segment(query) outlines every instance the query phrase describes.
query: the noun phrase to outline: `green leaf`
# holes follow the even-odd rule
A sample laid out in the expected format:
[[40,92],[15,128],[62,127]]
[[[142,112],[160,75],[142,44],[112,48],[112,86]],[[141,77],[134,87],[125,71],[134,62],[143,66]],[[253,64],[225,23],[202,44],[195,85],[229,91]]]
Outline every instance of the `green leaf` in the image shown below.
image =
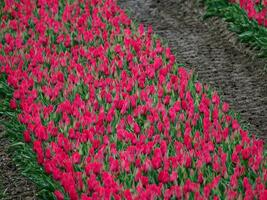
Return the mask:
[[256,38],[258,42],[262,45],[267,47],[267,35],[266,37],[262,37]]

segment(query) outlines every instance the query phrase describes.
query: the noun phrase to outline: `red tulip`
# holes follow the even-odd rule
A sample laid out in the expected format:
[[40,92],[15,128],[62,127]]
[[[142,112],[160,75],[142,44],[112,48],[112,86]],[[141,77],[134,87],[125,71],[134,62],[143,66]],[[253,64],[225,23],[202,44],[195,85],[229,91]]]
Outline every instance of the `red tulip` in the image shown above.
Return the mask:
[[158,176],[158,181],[163,183],[167,183],[169,180],[169,175],[167,171],[160,171],[160,172]]
[[64,196],[59,190],[55,190],[57,191],[54,191],[54,195],[56,196],[57,200],[64,200]]
[[28,143],[32,141],[31,140],[30,132],[26,130],[24,132],[24,141]]

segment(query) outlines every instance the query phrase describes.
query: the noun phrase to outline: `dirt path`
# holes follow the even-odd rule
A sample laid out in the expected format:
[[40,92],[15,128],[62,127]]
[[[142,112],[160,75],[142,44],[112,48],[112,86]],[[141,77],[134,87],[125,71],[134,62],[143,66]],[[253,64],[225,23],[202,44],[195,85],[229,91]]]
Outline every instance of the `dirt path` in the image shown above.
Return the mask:
[[178,61],[186,64],[191,68],[195,69],[201,81],[209,84],[214,88],[221,91],[222,99],[230,103],[231,107],[241,115],[241,120],[251,124],[250,130],[257,133],[263,138],[267,139],[267,73],[263,73],[266,62],[260,59],[253,59],[250,55],[254,54],[242,45],[235,45],[235,36],[226,30],[225,24],[220,20],[213,19],[203,22],[202,18],[203,8],[198,7],[194,0],[118,0],[118,4],[123,8],[129,10],[132,18],[146,25],[152,25],[154,31],[166,40],[176,55]]
[[36,199],[35,195],[33,194],[36,194],[36,190],[35,185],[20,174],[20,172],[10,157],[7,152],[7,149],[9,145],[9,142],[5,139],[7,138],[3,138],[3,131],[0,126],[0,199],[7,200],[32,200]]

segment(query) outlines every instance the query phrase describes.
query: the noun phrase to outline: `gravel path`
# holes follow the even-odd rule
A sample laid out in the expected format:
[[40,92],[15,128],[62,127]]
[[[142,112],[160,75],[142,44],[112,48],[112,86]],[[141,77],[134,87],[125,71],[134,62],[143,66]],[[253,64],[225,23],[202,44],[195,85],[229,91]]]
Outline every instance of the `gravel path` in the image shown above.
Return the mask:
[[266,60],[258,59],[252,59],[255,52],[236,42],[236,36],[228,31],[222,20],[210,19],[206,21],[201,20],[204,12],[202,6],[196,4],[196,0],[119,0],[118,3],[121,7],[130,11],[130,16],[140,23],[147,25],[152,25],[154,31],[166,40],[176,55],[178,61],[187,64],[187,67],[195,70],[199,78],[202,82],[207,83],[220,92],[223,100],[229,102],[234,111],[240,113],[242,121],[250,124],[249,130],[259,135],[266,140],[267,138],[267,73],[264,73],[264,65],[266,65]]

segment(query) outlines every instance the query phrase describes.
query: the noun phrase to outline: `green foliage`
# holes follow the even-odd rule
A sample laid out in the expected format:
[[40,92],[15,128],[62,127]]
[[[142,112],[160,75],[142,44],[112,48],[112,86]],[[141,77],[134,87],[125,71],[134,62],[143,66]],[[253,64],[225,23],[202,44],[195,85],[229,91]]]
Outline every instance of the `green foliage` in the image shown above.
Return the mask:
[[267,57],[267,30],[265,27],[261,26],[254,20],[250,20],[247,15],[245,11],[236,4],[228,3],[228,0],[204,0],[206,7],[206,13],[203,19],[215,16],[220,17],[224,19],[225,21],[229,22],[229,29],[234,32],[238,34],[238,37],[241,42],[250,44],[250,45],[258,50],[257,56],[262,57]]

